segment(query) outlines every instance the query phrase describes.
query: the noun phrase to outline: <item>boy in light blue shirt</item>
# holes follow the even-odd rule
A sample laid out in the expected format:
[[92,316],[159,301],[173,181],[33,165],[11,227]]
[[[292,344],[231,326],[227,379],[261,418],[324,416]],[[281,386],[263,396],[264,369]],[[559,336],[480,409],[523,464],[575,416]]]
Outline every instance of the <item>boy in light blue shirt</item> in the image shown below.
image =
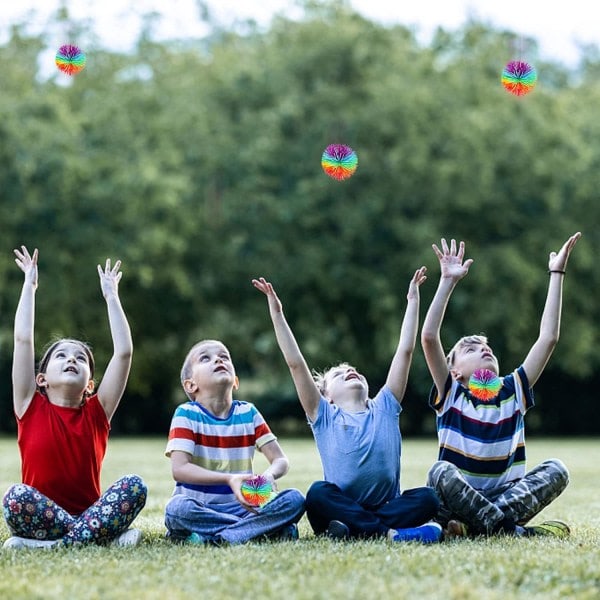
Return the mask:
[[314,377],[309,369],[283,313],[282,305],[271,284],[263,278],[253,281],[253,285],[267,296],[270,313],[278,343],[290,370],[301,403],[313,432],[323,467],[324,480],[313,483],[307,493],[306,504],[307,516],[315,534],[326,534],[334,538],[365,538],[386,537],[392,542],[406,541],[437,542],[441,537],[441,527],[436,523],[428,523],[436,514],[439,502],[434,490],[424,487],[400,492],[400,460],[401,442],[399,418],[418,327],[419,287],[426,278],[423,267],[416,271],[409,285],[408,302],[398,345],[390,367],[385,385],[373,399],[369,398],[367,380],[349,364],[342,363]]

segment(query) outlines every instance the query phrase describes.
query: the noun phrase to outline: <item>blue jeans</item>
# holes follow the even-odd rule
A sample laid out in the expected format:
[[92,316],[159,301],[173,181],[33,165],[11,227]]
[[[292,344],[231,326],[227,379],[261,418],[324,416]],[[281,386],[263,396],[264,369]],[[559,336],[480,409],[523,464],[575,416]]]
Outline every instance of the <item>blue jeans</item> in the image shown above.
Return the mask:
[[185,494],[176,494],[168,502],[165,511],[165,524],[169,532],[176,538],[185,537],[191,533],[197,533],[204,539],[218,543],[241,544],[262,536],[271,536],[278,533],[283,528],[299,521],[305,510],[305,498],[297,489],[286,489],[278,493],[276,497],[254,513],[247,510],[238,502],[207,505]]
[[103,544],[114,539],[127,529],[145,505],[148,490],[141,478],[136,475],[128,475],[121,478],[105,491],[95,503],[79,515],[72,515],[34,488],[24,484],[17,484],[10,487],[5,494],[3,500],[4,517],[11,534],[21,537],[42,540],[55,540],[62,539],[63,545],[84,544],[88,543]]
[[307,517],[316,535],[325,533],[330,521],[335,520],[341,521],[349,527],[351,537],[374,537],[385,536],[389,529],[395,529],[419,526],[430,520],[436,515],[439,505],[439,500],[433,489],[423,487],[406,490],[402,494],[379,506],[363,506],[348,496],[335,484],[324,481],[317,481],[311,485],[307,493],[306,503]]

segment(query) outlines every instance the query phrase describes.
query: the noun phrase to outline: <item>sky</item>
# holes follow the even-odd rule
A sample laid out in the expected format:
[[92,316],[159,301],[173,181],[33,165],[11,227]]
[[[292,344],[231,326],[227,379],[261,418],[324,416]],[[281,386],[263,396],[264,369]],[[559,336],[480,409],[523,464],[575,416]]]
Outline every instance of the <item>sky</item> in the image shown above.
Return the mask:
[[[579,55],[578,44],[600,44],[600,8],[594,0],[570,0],[566,2],[537,0],[349,0],[352,7],[366,17],[382,24],[400,24],[413,27],[424,43],[438,25],[450,30],[458,28],[471,16],[491,25],[508,29],[520,35],[537,39],[543,59],[557,60],[567,65],[575,65]],[[7,28],[11,23],[25,21],[37,32],[43,29],[49,18],[61,4],[66,4],[73,19],[89,19],[103,45],[118,51],[125,50],[137,39],[141,23],[140,15],[154,11],[161,16],[156,33],[159,40],[179,37],[202,36],[206,31],[198,16],[197,0],[0,0],[0,43],[5,41]],[[214,15],[223,26],[238,20],[251,19],[266,27],[274,13],[281,13],[292,17],[299,12],[293,0],[205,0]],[[62,40],[59,45],[68,41]]]

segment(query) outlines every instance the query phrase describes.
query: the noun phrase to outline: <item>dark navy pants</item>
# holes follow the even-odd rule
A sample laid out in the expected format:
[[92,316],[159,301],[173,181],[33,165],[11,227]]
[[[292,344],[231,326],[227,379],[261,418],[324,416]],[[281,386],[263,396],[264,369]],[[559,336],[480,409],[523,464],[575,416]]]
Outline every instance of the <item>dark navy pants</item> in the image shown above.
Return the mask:
[[325,532],[330,521],[335,520],[341,521],[349,527],[351,537],[361,537],[365,538],[385,536],[389,529],[395,529],[419,526],[432,519],[437,513],[440,502],[434,490],[424,487],[407,490],[397,497],[379,506],[365,506],[358,503],[343,492],[337,485],[324,481],[317,481],[311,485],[306,496],[306,513],[312,528],[317,535]]

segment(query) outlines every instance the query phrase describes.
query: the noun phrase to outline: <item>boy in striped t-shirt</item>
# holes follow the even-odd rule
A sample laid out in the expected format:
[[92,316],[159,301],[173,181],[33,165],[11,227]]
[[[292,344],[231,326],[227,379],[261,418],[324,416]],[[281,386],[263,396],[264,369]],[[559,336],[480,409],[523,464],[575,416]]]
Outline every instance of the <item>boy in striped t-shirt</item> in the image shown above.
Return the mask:
[[253,459],[255,448],[262,452],[270,464],[262,475],[275,488],[275,480],[288,473],[289,463],[279,444],[262,416],[253,404],[233,399],[233,393],[238,387],[238,379],[228,350],[224,344],[215,340],[205,340],[194,345],[185,359],[181,373],[181,383],[190,401],[178,406],[172,419],[166,453],[171,462],[172,475],[176,483],[174,494],[166,506],[165,519],[168,537],[174,541],[204,542],[238,544],[257,538],[294,539],[298,538],[297,523],[304,512],[304,497],[297,489],[282,490],[261,507],[256,508],[243,497],[241,489],[243,483],[253,477]]
[[[441,251],[434,243],[433,248],[439,260],[441,269],[440,281],[423,325],[422,343],[426,360],[434,381],[429,403],[436,412],[439,444],[438,460],[429,471],[428,484],[436,490],[442,502],[438,518],[448,535],[484,534],[547,535],[566,537],[570,533],[567,525],[559,521],[548,521],[535,526],[524,527],[526,523],[555,499],[567,487],[569,475],[565,466],[559,459],[548,459],[527,473],[525,467],[524,415],[534,403],[532,388],[550,358],[559,336],[563,280],[568,258],[581,234],[577,233],[568,239],[559,251],[550,253],[548,265],[550,280],[538,337],[521,366],[509,375],[499,378],[498,362],[485,336],[475,335],[461,338],[446,357],[440,337],[441,325],[449,299],[458,281],[466,275],[473,260],[464,260],[464,243],[451,240],[450,247],[443,238]],[[479,393],[469,385],[474,375],[487,374],[496,384],[488,394]]]

